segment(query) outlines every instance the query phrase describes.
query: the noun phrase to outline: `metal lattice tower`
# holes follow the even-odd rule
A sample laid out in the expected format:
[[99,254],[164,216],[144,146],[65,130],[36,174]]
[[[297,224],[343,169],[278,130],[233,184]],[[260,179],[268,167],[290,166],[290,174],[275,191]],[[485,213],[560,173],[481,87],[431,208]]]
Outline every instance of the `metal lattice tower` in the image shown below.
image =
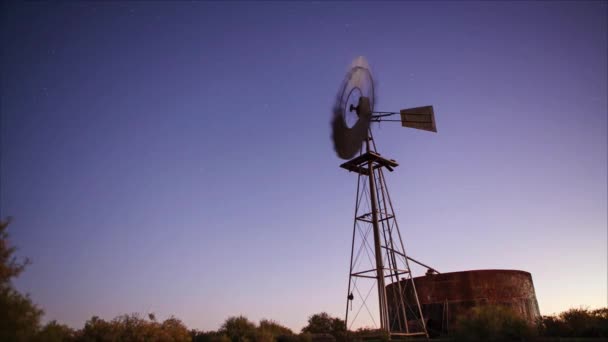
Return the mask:
[[[362,315],[370,318],[374,326],[390,337],[407,336],[423,336],[429,338],[416,290],[410,266],[410,260],[434,271],[433,269],[407,256],[402,236],[400,232],[384,175],[384,169],[391,171],[399,164],[394,160],[385,158],[378,153],[370,130],[365,145],[365,152],[361,151],[358,156],[341,165],[341,167],[358,174],[357,193],[354,218],[345,322],[348,330],[352,329]],[[378,303],[378,315],[373,315],[374,307],[370,308],[369,302]],[[373,288],[377,289],[377,301],[371,300]],[[392,284],[398,291],[387,291],[387,286]]]

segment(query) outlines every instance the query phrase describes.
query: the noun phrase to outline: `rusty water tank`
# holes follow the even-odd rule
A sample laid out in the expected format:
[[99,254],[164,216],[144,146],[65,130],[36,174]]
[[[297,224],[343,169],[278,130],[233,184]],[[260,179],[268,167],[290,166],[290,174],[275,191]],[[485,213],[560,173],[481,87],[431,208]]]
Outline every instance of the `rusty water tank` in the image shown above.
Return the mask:
[[[432,274],[414,278],[414,282],[425,319],[430,332],[441,333],[447,333],[456,323],[459,317],[465,314],[473,307],[489,304],[507,306],[522,318],[532,323],[541,316],[539,310],[531,274],[527,272],[518,270],[472,270],[468,271]],[[396,330],[399,320],[403,321],[392,298],[399,298],[392,295],[394,290],[398,290],[397,282],[387,286],[387,298],[389,305],[389,319]],[[413,288],[408,280],[401,280],[400,284],[409,308],[415,308],[415,298],[413,294]],[[419,315],[412,312],[406,312],[409,321]]]

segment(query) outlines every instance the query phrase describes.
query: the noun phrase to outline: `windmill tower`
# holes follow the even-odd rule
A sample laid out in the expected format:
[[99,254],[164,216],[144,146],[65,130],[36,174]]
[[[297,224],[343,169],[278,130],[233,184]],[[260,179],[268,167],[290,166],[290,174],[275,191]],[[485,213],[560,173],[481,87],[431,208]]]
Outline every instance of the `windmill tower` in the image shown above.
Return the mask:
[[[340,167],[357,174],[357,191],[353,229],[345,321],[348,329],[352,329],[361,315],[369,317],[369,323],[391,338],[403,336],[428,336],[426,324],[414,282],[410,262],[415,263],[427,268],[427,273],[438,273],[434,269],[406,255],[404,240],[399,228],[384,173],[385,169],[391,172],[398,166],[397,162],[378,153],[370,126],[371,122],[402,122],[401,126],[436,132],[433,108],[429,106],[406,109],[396,112],[374,112],[374,84],[370,69],[362,57],[356,59],[346,76],[333,108],[332,135],[335,150],[339,157],[348,160]],[[391,119],[398,114],[401,119]],[[376,287],[376,295],[371,294]]]

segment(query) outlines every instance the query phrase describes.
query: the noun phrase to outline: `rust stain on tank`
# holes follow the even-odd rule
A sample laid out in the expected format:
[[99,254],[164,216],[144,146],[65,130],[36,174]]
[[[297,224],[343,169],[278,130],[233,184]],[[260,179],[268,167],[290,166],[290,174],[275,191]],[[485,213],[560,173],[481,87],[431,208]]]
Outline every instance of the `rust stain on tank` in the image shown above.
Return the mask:
[[[532,323],[541,316],[539,310],[531,274],[527,272],[518,270],[474,270],[468,271],[434,274],[413,278],[425,319],[430,330],[445,332],[456,323],[457,319],[474,307],[487,304],[507,306],[526,320]],[[404,319],[396,311],[392,294],[397,288],[396,284],[387,286],[387,296],[389,304],[389,318],[393,323],[398,319]],[[406,300],[411,307],[415,307],[415,300],[413,294],[413,288],[407,280],[402,280],[401,285],[406,296]],[[417,316],[415,312],[405,313],[410,317]]]

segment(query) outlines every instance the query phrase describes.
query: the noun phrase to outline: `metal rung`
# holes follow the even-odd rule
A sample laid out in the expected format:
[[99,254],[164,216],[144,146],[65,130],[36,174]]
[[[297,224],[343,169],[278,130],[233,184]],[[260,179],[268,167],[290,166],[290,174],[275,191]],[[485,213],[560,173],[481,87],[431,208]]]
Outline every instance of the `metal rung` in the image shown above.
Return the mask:
[[[408,274],[412,272],[407,271],[403,271],[397,270],[397,274],[395,275],[399,276],[404,274]],[[385,275],[384,278],[387,278],[395,276],[394,272],[393,274]]]
[[351,276],[357,276],[369,273],[375,273],[377,272],[376,269],[372,269],[372,270],[363,271],[355,273],[351,273]]
[[[365,218],[368,217],[372,215],[372,213],[367,213],[356,217],[356,220],[363,221],[369,223],[373,223],[373,221]],[[394,215],[388,215],[383,218],[379,218],[377,222],[386,221],[394,218]],[[382,212],[381,215],[379,216],[382,216]]]
[[392,215],[390,215],[386,217],[378,220],[379,221],[384,221],[389,220],[394,218],[394,216]]

